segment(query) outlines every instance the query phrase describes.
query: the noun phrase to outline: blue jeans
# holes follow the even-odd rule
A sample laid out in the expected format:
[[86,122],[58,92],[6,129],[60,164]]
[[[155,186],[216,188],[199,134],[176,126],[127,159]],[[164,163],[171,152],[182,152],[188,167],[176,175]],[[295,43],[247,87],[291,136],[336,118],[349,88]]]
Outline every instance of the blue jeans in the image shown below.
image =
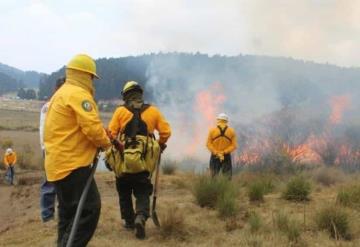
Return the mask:
[[9,184],[13,185],[13,182],[15,173],[14,168],[13,166],[9,166],[6,172],[5,178]]
[[54,218],[55,206],[55,202],[56,194],[55,187],[53,183],[49,182],[45,179],[41,186],[40,191],[40,197],[41,217],[44,223],[45,222]]

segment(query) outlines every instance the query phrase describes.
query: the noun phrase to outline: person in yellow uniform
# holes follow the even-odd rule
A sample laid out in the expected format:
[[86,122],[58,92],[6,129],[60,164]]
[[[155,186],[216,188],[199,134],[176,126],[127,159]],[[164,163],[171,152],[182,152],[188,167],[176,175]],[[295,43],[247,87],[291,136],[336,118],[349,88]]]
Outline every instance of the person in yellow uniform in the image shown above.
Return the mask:
[[[132,146],[135,140],[135,146],[142,141],[141,136],[149,139],[141,143],[150,143],[150,141],[160,145],[161,153],[166,147],[166,143],[171,134],[170,126],[157,107],[150,105],[144,103],[143,96],[143,89],[137,82],[132,81],[125,83],[122,93],[124,104],[116,109],[109,125],[109,129],[114,139],[121,135],[120,141],[123,144],[125,164],[127,161],[127,154],[131,160],[132,150]],[[125,220],[125,228],[131,230],[135,229],[135,236],[139,239],[145,239],[145,222],[149,216],[150,206],[150,196],[153,190],[150,178],[150,169],[141,169],[129,161],[125,166],[123,173],[116,177],[116,187],[118,192],[121,215],[122,219]],[[159,138],[156,143],[154,139],[154,133],[155,129],[159,133]],[[132,194],[134,194],[136,201],[135,213],[132,201]],[[150,156],[153,151],[148,151],[146,155]],[[146,153],[147,147],[141,149]]]
[[14,184],[14,178],[15,174],[14,167],[16,163],[17,160],[17,156],[15,152],[14,152],[12,148],[8,148],[5,153],[4,160],[4,164],[7,170],[6,172],[9,183],[12,185]]
[[[95,61],[87,55],[83,54],[79,54],[72,58],[66,66],[66,80],[62,87],[54,93],[50,101],[44,128],[45,162],[45,166],[46,176],[49,181],[54,183],[58,200],[58,216],[59,214],[57,246],[66,246],[76,211],[81,195],[91,171],[91,165],[98,148],[107,148],[111,146],[110,140],[100,120],[97,106],[94,100],[94,91],[93,80],[97,78]],[[98,222],[101,206],[100,196],[94,178],[90,186],[84,205],[83,211],[80,218],[77,232],[74,239],[73,246],[86,246],[90,240],[94,233]]]
[[212,176],[218,175],[220,171],[231,179],[232,173],[232,168],[231,153],[236,149],[237,145],[236,134],[234,129],[228,126],[229,117],[224,113],[220,113],[217,117],[217,123],[216,127],[210,129],[207,140],[207,149],[211,152],[210,163],[210,171]]

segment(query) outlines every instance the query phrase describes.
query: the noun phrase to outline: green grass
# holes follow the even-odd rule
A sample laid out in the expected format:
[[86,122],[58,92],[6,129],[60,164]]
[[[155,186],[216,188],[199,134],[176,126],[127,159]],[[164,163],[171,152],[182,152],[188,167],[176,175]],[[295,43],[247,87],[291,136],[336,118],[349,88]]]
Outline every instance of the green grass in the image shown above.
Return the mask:
[[301,175],[297,175],[289,180],[284,191],[283,192],[282,197],[287,200],[298,201],[305,201],[309,200],[309,196],[311,192],[311,185],[309,181],[303,176]]
[[350,185],[342,188],[338,191],[337,198],[337,202],[341,205],[348,207],[351,207],[356,209],[360,209],[360,185],[358,184],[356,185]]

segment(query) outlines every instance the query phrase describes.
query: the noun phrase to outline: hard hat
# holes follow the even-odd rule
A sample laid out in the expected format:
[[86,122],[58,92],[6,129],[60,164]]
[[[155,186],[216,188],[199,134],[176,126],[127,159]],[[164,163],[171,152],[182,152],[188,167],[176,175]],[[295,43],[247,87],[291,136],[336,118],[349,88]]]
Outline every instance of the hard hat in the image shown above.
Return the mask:
[[220,113],[217,117],[217,120],[222,120],[229,121],[229,117],[224,113]]
[[97,78],[99,78],[97,74],[96,73],[96,64],[94,60],[89,56],[85,54],[78,54],[70,60],[66,67],[68,69],[72,69],[84,72],[86,72],[96,77]]
[[131,91],[136,90],[141,91],[139,92],[143,93],[143,89],[141,87],[137,82],[133,81],[130,81],[126,83],[125,84],[121,93],[123,96],[127,93]]
[[14,151],[10,148],[8,148],[7,150],[6,148],[6,153],[9,154],[13,152]]

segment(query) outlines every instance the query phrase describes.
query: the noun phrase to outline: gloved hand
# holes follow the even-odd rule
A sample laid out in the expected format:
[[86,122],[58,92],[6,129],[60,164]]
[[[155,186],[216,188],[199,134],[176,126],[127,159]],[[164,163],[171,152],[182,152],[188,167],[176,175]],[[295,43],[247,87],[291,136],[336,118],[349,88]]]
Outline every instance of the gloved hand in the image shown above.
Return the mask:
[[124,145],[119,141],[116,139],[111,140],[112,143],[115,148],[121,153],[123,153],[124,149]]
[[107,135],[110,139],[111,141],[113,138],[110,130],[106,128],[104,128],[105,131]]
[[219,159],[222,163],[224,160],[224,153],[222,152],[218,152],[216,155]]
[[159,143],[161,154],[167,147],[168,146],[164,143]]

